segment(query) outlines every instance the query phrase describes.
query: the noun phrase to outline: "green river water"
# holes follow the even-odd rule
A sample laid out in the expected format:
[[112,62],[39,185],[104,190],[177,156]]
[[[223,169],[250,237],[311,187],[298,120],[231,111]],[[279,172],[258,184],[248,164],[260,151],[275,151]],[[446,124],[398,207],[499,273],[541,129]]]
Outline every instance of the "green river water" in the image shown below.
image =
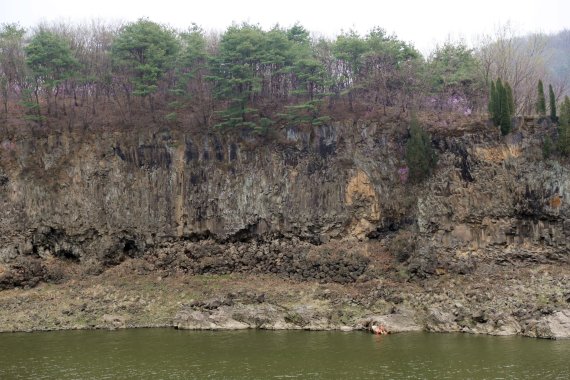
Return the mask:
[[0,379],[287,379],[291,378],[308,379],[570,379],[570,340],[553,341],[516,337],[496,337],[459,334],[440,334],[414,333],[377,336],[361,332],[249,331],[203,332],[168,329],[134,329],[115,331],[76,331],[0,334]]

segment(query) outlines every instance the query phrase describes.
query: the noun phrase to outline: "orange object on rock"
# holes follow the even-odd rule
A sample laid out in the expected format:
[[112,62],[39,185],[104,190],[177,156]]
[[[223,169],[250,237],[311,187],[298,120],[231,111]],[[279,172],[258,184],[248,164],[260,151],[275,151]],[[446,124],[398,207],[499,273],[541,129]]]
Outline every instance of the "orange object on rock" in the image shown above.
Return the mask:
[[380,335],[384,335],[388,334],[388,332],[384,326],[382,325],[379,326],[374,324],[375,325],[372,325],[371,329],[374,334]]

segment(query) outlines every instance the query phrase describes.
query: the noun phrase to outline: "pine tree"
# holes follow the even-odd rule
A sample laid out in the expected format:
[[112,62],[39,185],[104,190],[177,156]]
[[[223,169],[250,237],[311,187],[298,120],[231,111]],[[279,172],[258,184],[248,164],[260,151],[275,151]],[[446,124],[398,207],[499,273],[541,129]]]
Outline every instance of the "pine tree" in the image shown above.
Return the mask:
[[551,121],[555,122],[557,120],[556,109],[556,101],[554,92],[551,84],[549,84],[549,101],[550,115]]
[[429,176],[433,171],[437,162],[437,157],[432,147],[430,136],[420,127],[416,118],[412,117],[410,128],[410,138],[406,145],[406,160],[409,170],[409,178],[413,181],[418,182]]
[[536,111],[539,116],[545,116],[546,114],[546,104],[545,100],[544,89],[542,80],[539,80],[538,85],[538,93],[536,105]]
[[52,32],[44,30],[40,30],[31,39],[29,44],[25,47],[26,59],[26,63],[30,69],[32,77],[35,82],[35,93],[38,118],[41,124],[40,102],[37,95],[40,88],[43,88],[46,96],[47,114],[51,113],[52,106],[55,106],[55,113],[57,117],[57,98],[63,84],[67,80],[74,76],[79,66],[79,63],[73,54],[68,42],[60,36]]
[[151,111],[154,111],[154,103],[153,96],[159,89],[159,81],[169,70],[172,66],[179,48],[179,42],[173,30],[143,18],[123,26],[113,42],[111,49],[111,55],[117,69],[122,70],[126,73],[133,87],[133,94],[148,100]]

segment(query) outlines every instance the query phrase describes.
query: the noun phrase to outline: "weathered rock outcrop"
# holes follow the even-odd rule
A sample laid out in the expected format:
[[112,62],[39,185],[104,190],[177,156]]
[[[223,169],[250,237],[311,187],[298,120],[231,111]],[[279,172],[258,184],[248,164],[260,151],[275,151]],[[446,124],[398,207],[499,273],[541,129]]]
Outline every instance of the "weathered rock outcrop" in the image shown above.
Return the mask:
[[[254,138],[185,133],[180,130],[90,134],[54,134],[27,139],[5,138],[2,144],[0,172],[2,176],[0,212],[4,215],[0,224],[0,262],[8,266],[21,255],[42,258],[54,257],[65,260],[113,265],[128,257],[138,257],[152,252],[164,242],[211,240],[220,243],[260,240],[270,242],[279,237],[289,240],[295,238],[314,244],[345,238],[363,239],[371,231],[401,217],[402,208],[397,196],[404,188],[395,178],[401,160],[396,153],[401,145],[373,124],[324,126],[311,130],[287,129],[284,141],[263,143]],[[267,245],[261,244],[256,256],[267,255]]]
[[[269,273],[296,280],[315,280],[325,283],[361,283],[380,278],[387,269],[393,271],[391,280],[416,281],[448,275],[485,275],[542,265],[554,265],[561,271],[547,283],[566,282],[570,268],[570,169],[567,161],[542,159],[541,137],[550,127],[529,123],[519,125],[512,134],[503,139],[495,129],[477,124],[465,129],[431,128],[433,143],[440,156],[434,176],[420,185],[405,177],[404,152],[407,131],[403,124],[383,125],[371,122],[356,122],[309,128],[286,128],[267,139],[245,135],[191,133],[179,128],[126,130],[118,132],[37,132],[33,138],[24,133],[0,138],[0,287],[33,287],[42,281],[59,282],[67,278],[56,263],[73,263],[84,274],[98,274],[129,259],[137,260],[137,273],[188,274]],[[540,309],[526,305],[509,311],[453,309],[415,304],[424,328],[435,331],[457,331],[548,336],[560,336],[563,295],[550,294],[543,285],[541,302],[548,307],[548,319],[540,319]],[[236,305],[214,312],[183,308],[177,316],[181,326],[203,328],[226,323],[251,327],[259,309]],[[211,322],[217,312],[233,318]],[[479,306],[485,302],[477,298],[488,290],[481,289],[473,296]],[[286,321],[275,308],[276,321]],[[396,301],[399,295],[380,295]]]
[[[406,165],[402,159],[404,136],[375,123],[346,123],[304,130],[293,128],[285,129],[283,139],[263,143],[257,138],[186,133],[182,130],[132,131],[109,133],[55,133],[24,139],[5,137],[1,143],[0,186],[0,264],[5,272],[2,284],[26,285],[24,277],[41,278],[41,269],[14,270],[20,261],[51,258],[113,265],[128,257],[137,257],[162,250],[165,242],[180,243],[192,263],[202,267],[191,272],[226,271],[259,267],[256,262],[244,258],[249,251],[261,261],[281,263],[289,267],[298,260],[296,275],[314,267],[318,272],[329,264],[301,257],[309,250],[308,246],[341,239],[382,238],[407,225],[417,226],[420,243],[410,259],[410,271],[422,276],[445,272],[470,273],[479,259],[493,260],[501,265],[519,260],[530,263],[556,261],[569,264],[570,224],[570,177],[568,167],[557,162],[540,160],[539,135],[525,126],[502,142],[496,131],[478,129],[454,136],[441,130],[434,131],[434,143],[441,153],[436,175],[423,186],[410,186],[397,170]],[[365,271],[366,258],[351,258],[349,252],[333,259],[349,269],[337,279],[356,278]],[[294,238],[307,242],[307,247],[280,253],[271,244],[277,237],[289,241]],[[185,248],[182,242],[208,239],[220,246],[206,253]],[[265,241],[252,250],[225,249],[225,243],[253,240]],[[262,271],[275,272],[270,265],[262,264]],[[327,260],[324,249],[319,256]]]
[[548,338],[553,339],[570,338],[570,308],[553,313],[550,315],[543,316],[537,321],[533,321],[526,332],[527,336]]

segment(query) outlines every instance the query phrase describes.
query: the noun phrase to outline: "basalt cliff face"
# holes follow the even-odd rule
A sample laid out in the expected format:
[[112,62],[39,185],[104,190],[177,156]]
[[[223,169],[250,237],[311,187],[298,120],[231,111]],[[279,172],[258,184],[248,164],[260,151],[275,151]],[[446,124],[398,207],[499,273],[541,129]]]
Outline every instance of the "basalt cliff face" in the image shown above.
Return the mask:
[[[6,265],[23,256],[44,258],[53,257],[83,262],[96,261],[106,265],[115,264],[127,257],[142,256],[168,244],[183,244],[207,240],[212,247],[241,242],[297,239],[310,247],[334,239],[365,239],[367,234],[386,223],[398,223],[405,217],[400,196],[405,187],[396,180],[401,144],[388,138],[377,125],[338,126],[319,127],[309,131],[289,129],[281,142],[265,143],[258,139],[186,134],[182,131],[130,132],[89,135],[60,134],[18,141],[5,139],[2,146],[2,189],[1,260]],[[267,247],[263,245],[255,255],[266,256]]]
[[[432,141],[440,158],[434,175],[422,184],[414,184],[406,174],[404,156],[406,127],[370,122],[339,123],[313,128],[287,128],[268,139],[243,135],[190,133],[181,128],[141,129],[117,132],[42,132],[33,137],[3,136],[0,147],[0,288],[32,287],[41,282],[61,282],[67,277],[58,262],[94,276],[128,260],[140,260],[137,270],[141,274],[159,271],[181,274],[273,273],[281,278],[336,283],[366,283],[384,277],[388,271],[397,272],[402,281],[427,281],[444,276],[472,276],[546,265],[558,268],[556,301],[550,302],[551,314],[565,308],[568,275],[570,271],[570,168],[567,162],[542,159],[541,138],[552,127],[522,120],[515,132],[503,139],[495,129],[481,124],[462,129],[432,129]],[[442,323],[432,323],[433,329],[451,330]],[[437,320],[438,312],[426,313],[426,320]]]

